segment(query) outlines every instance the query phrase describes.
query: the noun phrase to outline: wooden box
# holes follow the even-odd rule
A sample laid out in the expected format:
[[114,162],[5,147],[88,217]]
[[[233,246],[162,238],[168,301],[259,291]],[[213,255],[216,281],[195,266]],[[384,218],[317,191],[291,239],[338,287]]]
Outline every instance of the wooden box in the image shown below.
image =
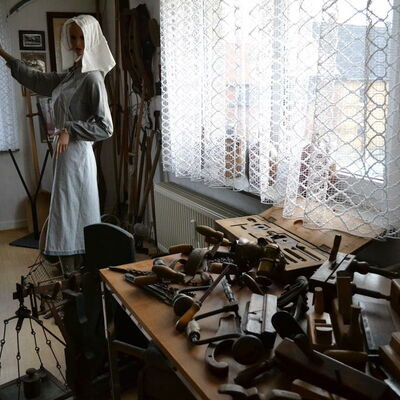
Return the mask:
[[253,215],[234,218],[216,220],[216,229],[222,231],[229,240],[235,240],[241,238],[245,238],[251,241],[255,241],[259,238],[264,238],[269,242],[277,242],[281,248],[287,262],[285,271],[290,275],[295,274],[300,274],[309,275],[325,261],[328,257],[336,235],[341,235],[342,239],[339,251],[346,253],[352,253],[364,246],[372,239],[359,237],[334,230],[326,231],[306,229],[303,225],[302,220],[296,220],[286,219],[282,217],[282,208],[272,207],[258,215]]

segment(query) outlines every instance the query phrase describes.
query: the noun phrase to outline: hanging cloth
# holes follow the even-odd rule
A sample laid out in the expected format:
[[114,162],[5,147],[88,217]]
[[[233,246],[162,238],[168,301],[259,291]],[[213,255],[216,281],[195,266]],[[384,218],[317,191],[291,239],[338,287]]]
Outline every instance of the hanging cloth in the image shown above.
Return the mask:
[[75,61],[77,61],[75,52],[71,49],[69,34],[69,27],[71,23],[76,23],[82,30],[85,42],[85,47],[82,60],[82,73],[98,70],[103,72],[104,77],[116,64],[108,45],[107,41],[104,36],[98,21],[92,15],[80,15],[67,20],[63,25],[61,33],[61,44],[62,66],[64,70],[65,70],[73,66]]

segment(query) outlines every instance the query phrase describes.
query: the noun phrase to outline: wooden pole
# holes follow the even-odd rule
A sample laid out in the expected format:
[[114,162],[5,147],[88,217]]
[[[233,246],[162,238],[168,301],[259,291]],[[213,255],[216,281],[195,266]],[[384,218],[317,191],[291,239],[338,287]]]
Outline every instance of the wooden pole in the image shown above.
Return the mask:
[[139,205],[137,200],[138,198],[137,188],[138,174],[138,160],[141,130],[142,128],[142,122],[144,110],[144,105],[145,101],[144,96],[144,91],[142,91],[141,95],[139,111],[136,126],[134,140],[134,144],[132,153],[133,157],[133,171],[131,185],[131,199],[133,206],[133,214],[136,220],[138,213],[138,209]]
[[114,134],[113,141],[114,165],[114,176],[116,188],[117,203],[115,209],[116,207],[116,214],[120,215],[121,196],[120,195],[121,190],[119,182],[118,160],[119,148],[118,142],[119,140],[119,117],[120,109],[119,105],[120,101],[120,72],[119,68],[120,56],[119,38],[120,24],[119,5],[119,1],[115,0],[115,57],[116,63],[114,76],[115,76],[114,84],[113,109]]
[[34,169],[35,177],[35,183],[38,184],[40,177],[40,170],[38,156],[35,132],[33,120],[33,116],[38,115],[36,112],[34,115],[32,111],[31,94],[30,90],[26,89],[26,94],[25,99],[27,112],[26,116],[28,120],[28,127],[30,138],[31,144],[31,148],[32,160]]

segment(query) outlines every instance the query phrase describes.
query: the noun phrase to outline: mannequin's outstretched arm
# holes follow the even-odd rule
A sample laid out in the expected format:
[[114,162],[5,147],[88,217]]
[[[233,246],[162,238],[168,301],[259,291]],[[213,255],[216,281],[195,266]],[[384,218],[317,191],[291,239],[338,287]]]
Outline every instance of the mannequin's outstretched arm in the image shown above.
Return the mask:
[[53,90],[62,80],[66,74],[59,74],[54,72],[48,73],[43,73],[30,68],[22,62],[15,58],[5,51],[0,42],[0,56],[7,62],[7,66],[11,69],[12,76],[21,84],[34,92],[44,96],[50,96]]
[[12,56],[3,49],[2,44],[0,41],[0,56],[7,62],[11,61],[12,57]]

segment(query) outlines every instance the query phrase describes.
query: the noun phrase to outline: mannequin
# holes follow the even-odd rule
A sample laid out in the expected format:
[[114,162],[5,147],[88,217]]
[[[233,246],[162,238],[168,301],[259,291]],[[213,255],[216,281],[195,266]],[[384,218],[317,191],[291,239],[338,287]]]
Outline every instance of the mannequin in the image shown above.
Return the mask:
[[88,225],[100,222],[99,200],[98,196],[96,163],[92,147],[93,142],[109,138],[112,134],[113,128],[104,81],[104,77],[115,64],[98,22],[93,16],[81,15],[66,21],[62,29],[61,46],[63,67],[68,70],[64,73],[41,73],[30,68],[4,51],[0,44],[0,56],[5,59],[13,77],[29,89],[43,96],[51,96],[54,112],[56,129],[55,142],[54,172],[46,238],[43,253],[49,256],[59,256],[65,273],[79,268],[85,250],[84,245],[83,228]]

